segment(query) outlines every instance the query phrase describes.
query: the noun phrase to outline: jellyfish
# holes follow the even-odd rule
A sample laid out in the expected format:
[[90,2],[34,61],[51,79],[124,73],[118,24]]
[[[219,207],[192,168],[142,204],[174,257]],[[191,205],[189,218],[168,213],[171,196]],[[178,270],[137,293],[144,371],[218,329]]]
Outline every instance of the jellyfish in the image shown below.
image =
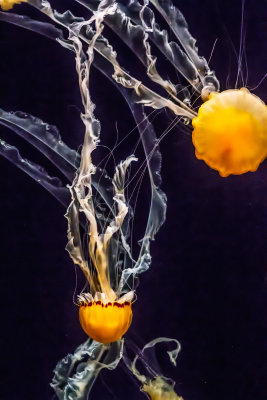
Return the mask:
[[244,87],[239,90],[235,89],[231,89],[218,93],[215,92],[209,95],[209,100],[200,107],[198,113],[198,117],[194,118],[192,122],[194,127],[192,135],[193,142],[196,149],[196,154],[197,158],[202,159],[210,166],[219,171],[220,175],[225,177],[231,174],[240,174],[250,171],[256,171],[260,163],[266,158],[267,124],[267,108],[264,103],[256,96],[252,94]]

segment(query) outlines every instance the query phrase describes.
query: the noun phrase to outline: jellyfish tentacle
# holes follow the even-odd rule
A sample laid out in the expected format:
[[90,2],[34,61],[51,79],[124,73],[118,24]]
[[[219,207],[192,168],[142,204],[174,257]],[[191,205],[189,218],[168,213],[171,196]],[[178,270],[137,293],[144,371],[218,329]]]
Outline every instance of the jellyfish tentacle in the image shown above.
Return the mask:
[[[183,106],[185,105],[176,97],[176,87],[168,80],[162,78],[159,74],[156,68],[156,58],[151,53],[151,48],[148,42],[149,36],[146,28],[146,24],[142,17],[140,16],[140,24],[133,24],[128,16],[123,12],[118,3],[115,3],[116,7],[113,13],[109,15],[105,18],[105,24],[112,28],[113,31],[117,33],[139,59],[147,69],[147,74],[150,79],[160,85],[179,103]],[[87,1],[77,1],[94,13],[96,12],[96,3],[92,3]],[[141,15],[143,9],[140,9],[140,15]],[[152,20],[150,24],[153,24]]]
[[[110,12],[103,1],[103,8],[101,2],[97,13],[91,17],[89,21],[74,19],[69,26],[69,40],[72,44],[76,55],[76,65],[84,110],[81,117],[85,127],[85,136],[82,150],[80,166],[70,189],[72,200],[67,213],[68,223],[68,233],[70,252],[73,260],[80,264],[86,276],[93,291],[99,290],[99,286],[103,293],[97,293],[95,299],[101,300],[102,296],[114,301],[118,295],[112,288],[108,272],[108,254],[104,247],[108,243],[113,239],[124,245],[121,231],[123,221],[128,211],[128,206],[124,195],[125,177],[126,171],[130,163],[134,158],[130,157],[116,168],[113,183],[115,193],[114,200],[117,205],[117,213],[105,232],[99,235],[98,220],[93,197],[92,184],[92,176],[96,173],[96,169],[92,162],[91,155],[98,143],[100,132],[100,122],[94,118],[94,105],[91,99],[89,89],[89,76],[94,54],[94,50],[97,46],[103,27],[103,19]],[[59,398],[66,400],[74,397],[80,400],[85,400],[99,371],[103,368],[115,369],[122,356],[123,341],[119,340],[114,344],[108,347],[94,342],[88,342],[89,350],[82,346],[80,354],[69,357],[65,364],[65,369],[57,368],[58,376],[63,378],[60,382],[56,380],[54,382]],[[140,121],[140,134],[147,162],[148,171],[151,184],[151,201],[148,221],[144,237],[141,242],[140,256],[135,265],[135,269],[140,271],[148,268],[151,260],[150,249],[150,242],[165,219],[166,199],[159,187],[160,179],[157,175],[160,173],[161,158],[158,149],[158,142],[141,106],[134,105],[135,119]],[[89,253],[98,274],[98,286],[92,274],[82,248],[79,224],[79,215],[80,211],[85,214],[89,223]],[[140,91],[147,91],[145,100],[140,103],[153,102],[160,104],[159,97],[139,82],[129,83],[127,75],[118,77],[124,80],[125,87],[132,87],[138,96]],[[83,53],[82,44],[79,38],[81,29],[85,27],[90,34],[90,24],[95,21],[96,31],[91,30],[92,36],[88,42],[88,49],[86,54]],[[116,53],[106,40],[103,46],[112,57],[115,75],[117,66],[120,75],[122,70],[117,61]],[[132,95],[128,104],[132,104],[136,99]],[[128,277],[137,275],[128,269]],[[74,368],[77,360],[80,368]],[[72,19],[68,13],[64,17]],[[61,42],[67,44],[65,40],[61,38]],[[84,357],[89,356],[89,363]],[[194,114],[189,111],[191,118]],[[164,385],[160,381],[160,388]]]
[[116,368],[122,357],[124,343],[122,339],[109,345],[96,342],[89,339],[77,348],[73,354],[69,354],[60,361],[58,363],[54,371],[54,375],[51,386],[55,391],[59,400],[66,400],[70,399],[81,400],[87,400],[93,385],[101,370],[106,369],[112,370]]
[[145,9],[147,6],[147,2],[145,2],[144,5],[140,11],[140,19],[142,23],[142,26],[144,29],[143,45],[144,47],[147,70],[147,74],[150,79],[154,82],[158,84],[165,89],[168,94],[174,99],[176,103],[180,104],[181,107],[186,109],[191,112],[191,109],[181,100],[177,96],[177,89],[175,85],[169,80],[163,79],[158,72],[156,66],[157,58],[151,54],[151,47],[149,41],[149,36],[148,32],[153,31],[154,22],[152,23],[152,27],[147,27],[143,14]]
[[[39,118],[23,112],[7,112],[0,108],[0,124],[10,129],[20,136],[25,140],[32,145],[44,155],[63,173],[70,182],[72,182],[77,166],[80,162],[80,154],[66,145],[62,140],[57,128],[44,122]],[[113,203],[112,194],[111,196],[112,181],[108,176],[105,171],[98,167],[92,179],[92,184],[109,208],[112,214]]]
[[[125,71],[120,65],[117,59],[117,55],[113,48],[109,43],[107,39],[100,35],[95,42],[94,49],[111,63],[114,69],[113,77],[118,83],[135,92],[136,96],[136,102],[158,109],[166,107],[172,110],[177,115],[182,115],[191,119],[195,117],[195,112],[187,109],[186,105],[179,106],[170,100],[163,97],[148,88],[138,80]],[[29,0],[29,3],[51,18],[55,22],[66,27],[70,30],[75,26],[75,18],[72,13],[68,12],[61,14],[55,11],[53,11],[49,2],[45,0]],[[81,39],[89,44],[95,34],[95,32],[90,25],[86,25],[86,30],[79,35]],[[83,18],[76,18],[76,22],[80,22],[84,26],[86,23]],[[59,39],[59,40],[63,46],[65,41]]]
[[[90,230],[89,253],[98,273],[98,277],[101,289],[105,295],[113,301],[116,296],[108,281],[107,272],[107,261],[106,250],[103,246],[103,240],[100,235],[99,237],[92,199],[91,180],[91,176],[94,170],[91,160],[91,154],[94,149],[99,138],[100,130],[99,123],[93,124],[93,110],[94,106],[92,105],[88,90],[89,80],[89,69],[92,63],[93,53],[88,51],[88,58],[81,64],[82,50],[81,43],[77,36],[73,38],[72,29],[70,32],[70,38],[73,42],[76,53],[77,70],[79,74],[79,81],[84,100],[84,106],[88,113],[83,115],[83,120],[86,126],[86,130],[80,169],[74,181],[73,186],[82,211],[84,212],[90,224]],[[151,214],[146,231],[141,250],[141,260],[147,263],[145,268],[148,268],[151,257],[149,251],[149,246],[150,240],[158,226],[154,227],[151,221],[154,216]],[[97,40],[97,35],[101,34],[103,17],[101,15],[96,25],[96,33],[89,49],[93,48]],[[152,186],[152,204],[155,200],[155,195],[158,191],[154,191]],[[155,208],[154,203],[151,207],[153,211]],[[87,194],[85,194],[85,186],[87,190]],[[144,265],[140,268],[144,269]],[[119,290],[122,287],[120,284]],[[84,24],[83,21],[80,26]],[[87,115],[86,119],[84,115]],[[140,269],[138,265],[137,269]]]
[[[84,107],[84,112],[81,116],[85,126],[85,134],[81,157],[81,164],[73,183],[72,188],[79,203],[80,209],[85,215],[89,223],[89,253],[97,272],[99,283],[102,291],[110,301],[116,300],[116,295],[111,286],[109,277],[108,268],[107,244],[113,234],[119,229],[128,210],[121,198],[118,198],[118,192],[113,199],[119,204],[118,214],[108,227],[105,234],[99,235],[92,194],[91,177],[95,170],[91,157],[92,153],[96,147],[99,140],[100,130],[100,125],[99,121],[95,119],[93,112],[95,107],[90,97],[89,88],[89,82],[90,70],[93,59],[93,50],[97,39],[101,33],[104,26],[102,23],[105,14],[109,12],[109,8],[105,8],[102,13],[92,16],[90,20],[77,23],[70,31],[69,36],[69,40],[73,42],[74,48],[76,55],[76,68],[79,78],[79,84]],[[78,36],[82,26],[90,24],[95,19],[96,27],[96,31],[88,48],[86,57],[82,49],[82,44]],[[125,162],[125,167],[129,166],[129,162]],[[94,279],[91,277],[89,283]],[[113,179],[113,186],[115,181]],[[115,189],[117,188],[115,183]]]
[[[168,60],[179,73],[184,76],[195,90],[200,92],[197,68],[192,61],[177,42],[169,40],[168,32],[160,27],[156,22],[156,18],[152,9],[147,4],[145,8],[137,1],[129,1],[126,6],[119,1],[117,1],[117,8],[113,15],[107,17],[105,22],[131,49],[146,67],[147,62],[145,52],[145,48],[143,44],[144,32],[147,31],[149,37],[152,42]],[[99,1],[85,0],[74,0],[93,12],[96,11]],[[142,21],[140,13],[144,14],[145,25]],[[138,46],[135,44],[138,40]]]
[[42,120],[29,114],[22,112],[7,112],[1,109],[0,110],[0,124],[9,128],[29,143],[31,144],[41,152],[66,176],[69,181],[73,180],[74,173],[77,167],[80,157],[78,153],[70,148],[63,142],[59,133],[56,127],[43,122]]
[[71,194],[71,201],[67,209],[65,216],[68,222],[67,234],[68,242],[66,246],[66,249],[74,263],[80,267],[91,287],[93,291],[96,291],[95,283],[90,272],[87,260],[86,260],[83,249],[80,231],[79,208],[79,203],[74,191],[71,186],[69,189]]
[[[112,73],[109,67],[109,63],[103,59],[96,58],[98,59],[94,59],[94,66],[100,70],[117,88],[125,99],[133,115],[143,143],[143,146],[147,148],[145,152],[146,155],[150,154],[149,161],[154,166],[151,169],[154,181],[155,181],[159,187],[160,181],[160,172],[159,172],[161,161],[161,157],[158,148],[155,144],[157,140],[152,124],[147,122],[147,117],[141,105],[135,103],[132,94],[129,92],[122,86],[116,83],[112,78]],[[103,198],[106,198],[107,194],[103,187],[108,187],[107,183],[101,170],[98,167],[94,174],[92,177],[92,183],[101,194]],[[161,191],[158,197],[158,217],[150,218],[150,223],[156,224],[156,221],[161,220],[160,226],[164,221],[165,217],[166,201],[163,200],[164,196]],[[122,229],[123,234],[121,238],[122,240],[123,249],[126,250],[128,259],[133,261],[128,244],[127,244],[126,240],[129,222],[123,224]],[[12,13],[13,18],[12,23],[16,22],[17,25],[27,28],[28,20],[15,19],[15,15]],[[75,51],[72,45],[66,41],[65,41],[63,46],[72,51]],[[36,32],[36,27],[43,23],[41,22],[37,25],[31,24],[29,29],[34,29]],[[139,269],[139,271],[148,269],[148,265],[147,267]],[[106,181],[101,185],[100,179]],[[41,30],[42,34],[47,27],[46,25],[45,28]],[[111,199],[109,200],[110,208],[112,205]],[[78,153],[77,155],[78,161],[80,160]],[[128,261],[124,263],[127,265]]]
[[[166,201],[165,196],[157,186],[157,185],[152,184],[151,206],[147,226],[146,233],[144,237],[142,248],[139,259],[139,264],[133,268],[128,269],[124,272],[124,276],[120,283],[125,282],[121,287],[127,287],[130,277],[135,277],[140,273],[148,269],[151,261],[151,258],[149,254],[149,244],[150,240],[154,235],[165,220]],[[135,103],[135,99],[132,93],[128,92],[123,86],[117,85],[118,88],[126,100],[132,112],[138,127],[145,151],[146,157],[149,153],[151,155],[146,160],[155,165],[155,159],[159,158],[159,153],[155,144],[157,140],[152,125],[148,122],[145,114],[140,105]],[[84,22],[84,20],[80,18],[75,18],[72,14],[68,13],[63,15],[56,13],[63,26],[67,27],[73,23]],[[125,224],[125,229],[123,229],[122,242],[122,246],[121,251],[126,251],[126,266],[130,261],[132,264],[130,250],[124,237],[127,231],[127,224]],[[112,79],[108,63],[96,62],[95,64],[111,81]],[[158,168],[156,167],[154,173],[152,168],[153,179],[158,180],[159,176]],[[69,49],[74,50],[70,43],[65,40],[63,45]],[[85,38],[79,31],[79,36],[83,38],[85,41],[90,42],[89,37]],[[92,30],[87,29],[87,36],[89,31],[91,38],[92,36]],[[160,161],[157,161],[156,163],[160,165]],[[33,25],[31,25],[31,29],[33,29]],[[40,0],[39,5],[42,3]]]
[[[156,63],[157,59],[151,54],[151,47],[148,41],[149,37],[149,32],[153,32],[155,23],[154,14],[150,15],[150,23],[151,27],[148,27],[143,17],[144,10],[146,6],[139,8],[139,23],[134,25],[129,17],[122,10],[117,2],[115,2],[116,6],[111,14],[105,19],[105,23],[113,29],[122,39],[137,56],[146,67],[148,77],[154,82],[158,84],[166,90],[181,107],[187,109],[187,111],[191,112],[190,108],[185,105],[181,100],[176,97],[177,92],[174,84],[170,81],[162,78],[159,74],[156,68]],[[83,1],[76,0],[94,13],[96,12],[96,4],[91,5],[90,1]],[[194,86],[194,82],[190,79],[190,83]]]
[[[183,400],[183,398],[177,395],[174,389],[175,383],[173,380],[163,375],[161,372],[156,359],[154,351],[156,345],[165,343],[166,344],[173,343],[175,347],[171,350],[167,350],[171,363],[176,365],[176,360],[181,348],[180,343],[175,339],[163,337],[159,337],[146,344],[141,351],[133,342],[131,342],[128,338],[125,344],[123,358],[123,362],[126,367],[141,384],[140,390],[149,395],[150,400]],[[128,348],[136,354],[133,360],[130,359],[127,352]],[[137,367],[137,363],[140,363],[143,367],[141,373]]]
[[113,181],[112,180],[115,193],[114,200],[117,204],[118,212],[117,214],[106,229],[105,234],[104,232],[103,243],[106,247],[111,238],[122,226],[124,220],[128,212],[128,208],[125,197],[124,192],[125,178],[126,172],[132,162],[139,160],[134,156],[130,156],[124,161],[120,162],[120,164],[116,167],[114,176]]
[[153,240],[156,234],[164,222],[166,217],[166,205],[167,199],[165,193],[160,188],[161,178],[160,174],[161,166],[161,154],[159,150],[159,145],[153,126],[148,120],[144,118],[144,111],[137,107],[133,107],[135,118],[139,123],[140,134],[146,158],[150,181],[151,191],[149,213],[144,237],[140,240],[141,247],[137,261],[133,267],[125,268],[122,272],[118,290],[123,294],[131,285],[130,281],[134,282],[139,275],[147,270],[151,264],[150,245],[151,240]]
[[[144,353],[144,351],[150,348],[152,348],[156,345],[160,343],[173,343],[175,344],[174,349],[166,351],[170,359],[170,361],[175,367],[176,365],[176,360],[180,351],[181,351],[181,346],[178,340],[177,340],[173,338],[160,337],[151,341],[144,346],[141,352],[142,353]],[[135,360],[135,365],[138,357],[136,357]]]
[[[103,247],[108,259],[108,253],[110,249],[110,242],[115,233],[120,230],[120,234],[122,245],[124,249],[127,253],[131,260],[133,261],[130,248],[127,242],[127,238],[122,230],[123,223],[129,211],[129,205],[127,204],[124,191],[126,175],[126,172],[132,162],[138,159],[134,156],[129,156],[126,160],[121,162],[117,165],[113,179],[113,185],[115,193],[113,198],[117,205],[117,214],[113,220],[110,223],[105,232],[103,236]],[[109,263],[108,275],[110,280],[110,274],[112,271],[112,263]],[[118,272],[115,264],[115,268],[116,281],[118,278]],[[121,293],[117,291],[117,298],[119,298]],[[128,226],[128,220],[127,223]]]
[[[110,56],[115,54],[107,40],[103,38],[105,40],[107,48],[111,48],[111,55],[104,51],[103,46],[96,46],[96,50],[110,61],[114,67],[115,71],[114,78],[120,75],[117,81],[126,87],[134,89],[139,98],[138,101],[146,105],[157,108],[168,107],[177,115],[185,115],[191,119],[195,116],[193,111],[189,109],[186,105],[175,96],[176,92],[175,86],[169,81],[162,79],[159,75],[155,67],[155,58],[150,59],[152,56],[147,42],[148,36],[141,25],[136,26],[131,24],[130,19],[120,10],[122,17],[122,26],[127,25],[126,34],[123,35],[124,38],[129,37],[128,44],[130,48],[131,43],[135,40],[136,35],[135,31],[138,30],[139,42],[139,58],[142,57],[142,63],[148,67],[148,76],[155,82],[161,85],[180,105],[180,108],[174,103],[157,94],[150,89],[146,87],[137,80],[123,70],[115,59]],[[83,18],[74,17],[72,13],[68,12],[61,14],[53,10],[47,0],[29,0],[29,3],[43,12],[56,22],[68,29],[75,21],[81,22]],[[55,38],[57,29],[52,30],[47,23],[43,23],[32,20],[27,17],[23,18],[15,18],[15,16],[5,16],[5,13],[0,13],[0,19],[17,25],[27,27],[27,29],[33,30],[50,38]],[[92,32],[88,38],[89,30],[85,34],[79,35],[87,42],[91,40]],[[173,55],[174,60],[173,64],[177,66],[181,66],[186,64],[185,60],[179,62]],[[58,39],[63,46],[64,44],[63,33],[58,30],[59,34]],[[190,83],[194,88],[194,82],[191,78]],[[151,98],[152,102],[148,101],[147,97]],[[107,16],[111,17],[115,12]],[[126,17],[127,23],[123,22]],[[131,86],[126,85],[130,82]],[[177,46],[177,43],[172,42]]]
[[52,24],[35,20],[27,16],[18,14],[8,13],[0,11],[0,20],[20,27],[24,27],[24,28],[38,33],[48,38],[55,40],[58,38],[63,38],[63,32]]
[[214,91],[219,91],[219,83],[215,75],[214,71],[210,70],[206,60],[203,56],[198,56],[198,50],[195,44],[196,41],[189,32],[187,23],[183,15],[179,9],[174,6],[171,0],[147,0],[150,1],[167,22],[174,34],[177,38],[184,49],[186,53],[195,66],[197,70],[198,75],[202,83],[202,87],[205,87],[207,85],[214,85]]
[[[95,35],[87,51],[87,59],[83,52],[81,43],[77,36],[75,36],[74,31],[70,31],[69,38],[73,44],[76,55],[76,68],[79,80],[79,85],[84,109],[84,113],[80,115],[85,126],[85,131],[84,142],[82,150],[80,167],[71,186],[71,190],[74,194],[70,210],[74,212],[67,214],[68,224],[68,243],[67,248],[73,260],[78,261],[78,264],[82,269],[89,282],[91,290],[96,291],[93,279],[89,269],[87,261],[85,261],[78,229],[79,225],[79,211],[78,206],[85,215],[89,223],[89,233],[90,237],[89,246],[89,253],[97,271],[100,285],[103,292],[108,294],[110,289],[105,274],[105,264],[99,263],[95,253],[96,249],[100,244],[97,225],[92,197],[91,175],[94,174],[95,169],[91,159],[91,154],[96,147],[99,140],[100,130],[100,122],[93,117],[94,105],[91,100],[89,90],[89,81],[90,69],[93,58],[93,51],[94,43],[97,37],[102,32],[102,27],[99,25]],[[72,234],[76,235],[77,239],[75,247]],[[82,25],[77,25],[75,29],[80,30]],[[72,224],[76,229],[72,232],[71,230]],[[75,197],[78,201],[78,205],[75,204]],[[75,257],[78,251],[79,258]],[[72,222],[72,217],[75,218]]]

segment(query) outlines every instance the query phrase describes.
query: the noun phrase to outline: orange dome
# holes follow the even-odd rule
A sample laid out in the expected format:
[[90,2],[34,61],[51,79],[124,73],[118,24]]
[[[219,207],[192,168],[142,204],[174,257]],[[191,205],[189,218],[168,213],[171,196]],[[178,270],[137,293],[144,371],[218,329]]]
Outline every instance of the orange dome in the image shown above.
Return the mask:
[[104,303],[101,301],[82,303],[79,308],[79,317],[82,328],[88,336],[97,341],[103,343],[108,343],[113,342],[121,338],[129,328],[132,320],[132,311],[131,302],[125,302],[121,303],[117,302],[112,302]]
[[238,175],[250,171],[256,171],[260,163],[265,159],[267,152],[267,108],[260,98],[252,94],[247,89],[244,88],[240,89],[232,89],[224,91],[220,93],[213,93],[209,96],[209,100],[202,105],[199,109],[197,117],[192,120],[193,130],[192,136],[196,157],[203,160],[212,168],[218,170],[221,176],[225,177],[231,174]]

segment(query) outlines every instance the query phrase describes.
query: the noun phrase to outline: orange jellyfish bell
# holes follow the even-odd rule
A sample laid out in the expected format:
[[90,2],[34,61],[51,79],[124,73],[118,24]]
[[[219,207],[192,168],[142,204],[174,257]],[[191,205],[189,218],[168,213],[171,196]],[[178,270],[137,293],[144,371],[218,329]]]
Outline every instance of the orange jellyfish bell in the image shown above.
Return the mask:
[[231,174],[238,175],[250,171],[256,171],[260,163],[266,158],[267,152],[267,108],[262,100],[249,92],[245,87],[241,89],[232,89],[224,91],[220,93],[211,93],[208,100],[199,109],[197,117],[192,120],[193,129],[192,138],[195,149],[196,157],[203,160],[212,168],[219,171],[220,175],[225,177]]
[[86,334],[94,340],[103,343],[109,343],[114,342],[123,336],[131,325],[132,317],[132,305],[131,301],[132,295],[127,294],[117,301],[108,302],[103,293],[97,293],[94,299],[90,294],[84,294],[79,296],[79,319],[82,327]]

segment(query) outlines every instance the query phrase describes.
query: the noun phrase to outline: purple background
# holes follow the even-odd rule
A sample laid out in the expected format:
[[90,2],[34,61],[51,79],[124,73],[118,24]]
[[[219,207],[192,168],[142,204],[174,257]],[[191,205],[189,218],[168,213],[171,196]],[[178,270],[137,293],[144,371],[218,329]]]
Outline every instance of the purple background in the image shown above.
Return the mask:
[[[153,263],[150,270],[141,276],[137,301],[134,306],[134,319],[128,337],[134,337],[141,346],[158,336],[175,337],[183,344],[176,369],[167,365],[163,356],[159,363],[166,365],[163,372],[176,380],[178,393],[186,400],[262,400],[266,398],[263,385],[264,343],[264,286],[266,258],[266,162],[262,164],[257,172],[224,179],[195,158],[190,136],[177,126],[164,140],[161,147],[163,156],[163,188],[168,197],[167,220],[152,246]],[[49,385],[57,361],[76,348],[86,337],[79,325],[77,310],[72,301],[76,279],[75,269],[64,248],[66,244],[66,221],[63,215],[65,210],[43,189],[6,160],[1,158],[1,213],[0,217],[1,237],[1,292],[2,298],[1,323],[1,400],[45,400],[54,398]],[[21,110],[33,114],[58,127],[64,140],[76,149],[82,141],[83,131],[79,118],[80,103],[73,56],[54,42],[22,29],[0,23],[0,106],[6,110]],[[218,40],[211,62],[223,89],[234,86],[237,68],[233,47],[238,51],[240,36],[241,1],[186,0],[177,2],[189,24],[190,31],[197,40],[200,54],[208,59],[216,37]],[[248,65],[248,88],[255,87],[266,71],[266,2],[249,0],[245,7],[246,50]],[[116,120],[121,132],[128,132],[134,124],[122,99],[100,73],[93,70],[92,94],[104,132],[111,128],[113,133]],[[114,372],[104,372],[94,388],[91,398],[95,400],[135,400],[144,398],[132,380],[120,368]],[[21,147],[23,155],[46,166],[51,174],[56,173],[38,153],[1,127],[0,136]],[[128,52],[113,35],[122,65],[128,61]],[[38,13],[24,5],[16,7],[14,11],[42,18]],[[266,80],[254,93],[266,101]],[[140,66],[133,64],[131,70],[139,74]],[[82,14],[82,7],[72,7],[76,14]],[[143,225],[137,213],[136,225]],[[61,11],[60,1],[52,2]],[[64,9],[72,2],[65,1]]]

